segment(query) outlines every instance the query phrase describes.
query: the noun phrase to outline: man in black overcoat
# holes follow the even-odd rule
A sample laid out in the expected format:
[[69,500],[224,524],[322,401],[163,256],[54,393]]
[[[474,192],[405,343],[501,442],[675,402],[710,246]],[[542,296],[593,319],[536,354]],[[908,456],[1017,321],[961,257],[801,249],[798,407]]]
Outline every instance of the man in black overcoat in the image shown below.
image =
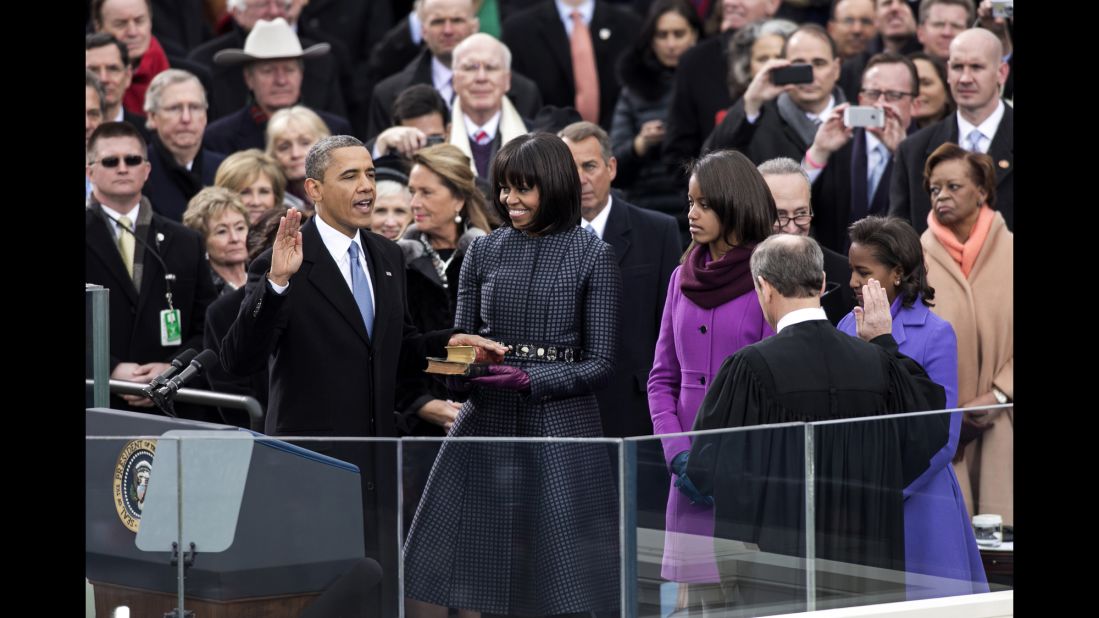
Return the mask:
[[[362,142],[347,135],[325,137],[310,149],[306,163],[306,190],[315,203],[317,215],[300,228],[301,212],[290,208],[280,225],[272,249],[261,254],[250,266],[250,288],[237,318],[222,341],[220,358],[226,371],[244,377],[268,365],[270,380],[265,432],[271,435],[396,438],[394,389],[403,372],[419,372],[426,368],[425,356],[445,356],[444,345],[475,345],[503,356],[505,348],[475,335],[453,335],[451,330],[420,334],[412,324],[407,311],[405,269],[399,246],[369,230],[375,189],[373,160]],[[380,602],[371,616],[397,615],[397,456],[392,443],[306,442],[301,445],[358,465],[362,476],[366,553],[380,562],[385,573]]]
[[[931,455],[947,441],[949,416],[937,415],[858,421],[859,417],[939,409],[945,405],[944,392],[917,363],[899,353],[892,335],[888,299],[876,280],[863,287],[865,308],[856,309],[859,339],[840,332],[828,322],[818,300],[823,287],[823,258],[817,242],[807,237],[779,233],[757,246],[750,263],[761,308],[777,335],[743,348],[724,362],[702,404],[694,427],[695,431],[783,423],[842,422],[754,430],[702,435],[694,439],[686,473],[702,495],[711,495],[715,510],[715,538],[719,548],[729,539],[745,544],[741,553],[718,552],[722,584],[736,587],[737,603],[757,615],[805,610],[805,567],[795,559],[806,557],[806,527],[813,531],[818,589],[837,593],[818,596],[818,609],[859,604],[859,595],[874,594],[881,600],[905,600],[903,489],[926,469]],[[812,525],[806,519],[806,433],[811,433],[814,508]]]

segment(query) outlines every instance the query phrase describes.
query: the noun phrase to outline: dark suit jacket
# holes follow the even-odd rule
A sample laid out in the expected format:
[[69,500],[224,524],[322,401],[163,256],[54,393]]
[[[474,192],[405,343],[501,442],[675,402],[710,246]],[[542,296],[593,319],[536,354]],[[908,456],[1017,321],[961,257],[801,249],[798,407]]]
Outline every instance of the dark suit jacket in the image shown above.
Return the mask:
[[[86,209],[85,252],[85,281],[109,288],[110,366],[112,370],[120,362],[168,362],[186,348],[202,350],[206,308],[217,296],[205,256],[205,242],[198,233],[154,213],[144,235],[137,229],[144,242],[135,242],[135,263],[141,260],[143,272],[139,292],[126,270],[114,236],[97,203]],[[175,278],[171,284],[172,306],[180,311],[182,343],[177,346],[162,346],[160,342],[160,311],[167,309],[165,270],[151,253],[155,250]],[[178,416],[198,420],[218,421],[210,407],[176,404]],[[119,397],[112,397],[112,408],[157,413],[156,408],[132,408]]]
[[648,408],[647,385],[667,292],[668,282],[682,252],[677,223],[673,217],[639,208],[614,197],[602,239],[614,248],[623,282],[618,349],[614,379],[607,386],[596,392],[605,437],[652,435],[652,423]]
[[813,220],[814,236],[823,246],[845,255],[849,244],[847,229],[850,224],[869,215],[886,216],[889,210],[889,188],[895,157],[890,158],[871,200],[867,195],[867,170],[868,162],[864,129],[856,128],[850,141],[831,155],[812,188],[812,204],[815,215]]
[[442,355],[450,330],[421,335],[412,324],[406,308],[406,274],[400,247],[383,237],[363,230],[361,239],[366,252],[375,298],[374,338],[370,341],[354,298],[322,240],[314,222],[303,225],[303,262],[284,295],[275,294],[264,274],[270,267],[271,250],[260,255],[250,267],[250,277],[255,279],[242,304],[237,318],[222,341],[221,359],[223,367],[234,375],[248,375],[271,364],[266,433],[274,435],[396,436],[394,394],[399,357],[405,355],[421,368],[426,367],[425,357]]
[[[382,80],[374,89],[370,102],[367,138],[372,139],[392,125],[392,105],[399,94],[410,86],[418,84],[432,85],[431,52],[425,49],[401,71]],[[512,70],[511,89],[506,94],[523,118],[534,118],[542,106],[542,95],[534,82]]]
[[743,97],[730,109],[721,123],[717,125],[703,146],[703,152],[729,148],[737,149],[757,165],[777,157],[789,157],[800,162],[809,146],[780,115],[776,100],[766,101],[761,107],[759,116],[754,124],[747,122]]
[[127,122],[136,128],[142,136],[147,145],[152,140],[152,134],[145,124],[146,120],[144,117],[134,114],[123,108],[123,116],[122,121]]
[[[546,104],[562,107],[575,105],[575,91],[569,40],[563,23],[553,2],[546,0],[540,4],[511,15],[502,25],[502,40],[513,54],[512,69],[529,77],[538,85]],[[641,28],[641,19],[631,11],[597,0],[589,28],[592,39],[600,90],[599,124],[609,132],[620,87],[615,67],[620,55],[631,47]]]
[[425,46],[423,42],[415,43],[411,37],[409,19],[407,15],[389,29],[374,45],[369,56],[366,73],[375,85],[384,79],[397,73],[416,58]]
[[662,157],[669,168],[679,170],[684,163],[697,157],[702,149],[702,145],[716,125],[715,118],[718,113],[729,108],[734,103],[729,94],[726,79],[727,72],[726,47],[733,33],[729,32],[703,41],[683,54],[675,71],[671,102],[667,113],[665,138],[663,144]]
[[821,305],[832,325],[838,325],[839,321],[853,309],[857,301],[853,291],[850,287],[851,271],[847,257],[826,247],[821,246],[824,258],[824,267],[827,289],[821,300]]
[[[155,18],[152,22],[152,33],[165,48],[171,45],[186,53],[211,38],[211,31],[203,17],[203,0],[152,0],[152,11]],[[171,64],[175,69],[175,62]]]
[[[214,64],[213,58],[217,51],[232,48],[243,49],[247,33],[234,22],[230,31],[197,47],[189,54],[188,59],[209,68],[214,86],[210,93],[211,105],[207,117],[212,121],[233,112],[251,100],[251,94],[245,84],[242,65],[227,66]],[[301,90],[301,103],[315,110],[323,110],[345,117],[347,112],[341,85],[341,72],[338,58],[331,52],[320,57],[304,60],[304,72]],[[305,36],[299,36],[302,48],[306,48],[319,42]]]
[[[923,187],[923,170],[927,158],[937,147],[946,142],[958,143],[959,133],[956,113],[913,134],[901,143],[895,156],[893,176],[890,187],[890,215],[900,217],[910,221],[919,234],[927,229],[927,217],[930,210],[930,199]],[[1013,158],[1013,108],[1005,103],[1005,111],[987,154],[992,157],[996,175],[996,200],[993,208],[1001,213],[1009,230],[1013,230]]]
[[[396,437],[395,390],[398,375],[424,370],[427,356],[443,356],[451,330],[420,334],[412,324],[407,311],[405,268],[400,248],[392,241],[368,231],[360,232],[374,291],[375,318],[371,340],[350,289],[320,237],[314,218],[303,226],[303,262],[283,295],[276,294],[265,277],[271,261],[271,249],[257,257],[250,267],[248,290],[237,318],[222,341],[220,356],[223,368],[241,377],[269,367],[269,395],[267,405],[266,434],[281,435]],[[396,510],[398,460],[392,444],[332,442],[310,442],[307,447],[357,465],[361,472],[365,542],[368,555],[378,558],[386,573],[396,573],[398,528]],[[380,605],[372,605],[365,615],[395,616],[397,604],[395,587],[385,585],[380,592]]]
[[[236,318],[247,289],[243,287],[218,296],[207,309],[203,346],[220,354],[221,341]],[[268,393],[267,367],[265,367],[247,377],[241,377],[230,374],[219,363],[206,369],[206,375],[212,391],[255,397],[262,407],[266,405]],[[241,409],[221,408],[222,419],[224,423],[260,431],[264,429],[263,425],[253,426],[252,419]]]
[[[135,262],[142,251],[143,274],[140,294],[126,270],[113,234],[96,204],[86,210],[86,235],[85,281],[110,288],[110,354],[112,370],[119,362],[168,362],[181,351],[189,347],[201,351],[206,308],[214,299],[216,294],[205,255],[205,241],[198,233],[154,213],[143,239],[145,243],[135,242]],[[156,251],[176,278],[171,285],[173,307],[180,310],[182,342],[179,346],[164,347],[160,343],[160,310],[167,310],[165,272],[148,247]],[[164,237],[156,241],[158,233]]]
[[[256,123],[251,114],[251,106],[248,105],[229,115],[207,125],[203,139],[204,148],[218,152],[229,154],[250,148],[266,149],[266,121],[261,125]],[[314,110],[326,124],[333,135],[351,134],[352,128],[346,119],[320,110]]]
[[212,186],[218,167],[224,159],[225,155],[205,149],[200,150],[189,170],[178,164],[155,135],[149,145],[148,154],[152,170],[142,191],[153,204],[154,211],[176,222],[180,222],[189,200],[205,186]]

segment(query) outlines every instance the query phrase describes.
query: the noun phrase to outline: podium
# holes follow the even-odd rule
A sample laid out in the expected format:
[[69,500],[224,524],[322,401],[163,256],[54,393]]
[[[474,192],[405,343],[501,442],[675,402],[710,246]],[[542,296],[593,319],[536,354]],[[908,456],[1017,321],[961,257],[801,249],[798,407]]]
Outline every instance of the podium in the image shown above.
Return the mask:
[[[86,575],[95,587],[96,615],[109,616],[114,606],[129,605],[133,616],[162,616],[177,606],[178,567],[172,562],[181,552],[185,566],[185,607],[199,618],[227,616],[297,616],[324,591],[351,571],[361,570],[364,556],[360,471],[355,466],[305,449],[231,426],[99,408],[86,409],[86,436],[114,436],[120,439],[86,439]],[[173,551],[173,543],[182,539],[182,551]]]

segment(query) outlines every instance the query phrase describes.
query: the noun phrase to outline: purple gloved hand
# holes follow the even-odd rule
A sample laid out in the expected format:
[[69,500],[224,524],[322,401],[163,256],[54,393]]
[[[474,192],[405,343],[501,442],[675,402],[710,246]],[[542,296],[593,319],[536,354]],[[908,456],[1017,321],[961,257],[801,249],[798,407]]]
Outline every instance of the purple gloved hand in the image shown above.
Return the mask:
[[471,378],[469,382],[482,386],[505,390],[520,391],[528,390],[530,386],[530,377],[526,372],[517,367],[506,365],[491,365],[487,367],[489,375]]

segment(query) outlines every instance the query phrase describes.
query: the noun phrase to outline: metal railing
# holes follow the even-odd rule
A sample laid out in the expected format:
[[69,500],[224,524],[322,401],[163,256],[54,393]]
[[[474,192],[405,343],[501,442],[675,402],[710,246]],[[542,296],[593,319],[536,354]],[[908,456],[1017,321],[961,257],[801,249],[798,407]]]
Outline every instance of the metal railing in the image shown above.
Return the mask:
[[[249,417],[253,428],[258,427],[262,430],[265,414],[263,408],[255,398],[248,396],[229,394],[197,389],[181,388],[175,393],[174,400],[179,402],[222,407],[245,410]],[[145,396],[143,390],[147,385],[142,383],[137,383],[121,380],[109,379],[109,389],[111,393],[137,395]],[[93,380],[86,379],[86,385],[93,385]]]

